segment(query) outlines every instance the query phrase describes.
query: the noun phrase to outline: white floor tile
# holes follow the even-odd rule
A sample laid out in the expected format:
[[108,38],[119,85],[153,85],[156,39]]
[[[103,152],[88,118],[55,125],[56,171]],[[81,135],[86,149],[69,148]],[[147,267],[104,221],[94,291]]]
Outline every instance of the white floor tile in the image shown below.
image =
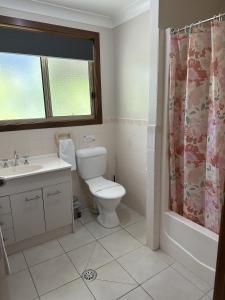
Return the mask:
[[124,230],[122,230],[117,232],[103,238],[99,240],[99,241],[108,252],[115,258],[117,258],[141,246],[141,244],[128,233]]
[[4,283],[4,288],[2,285],[0,289],[2,292],[3,288],[6,292],[6,293],[3,297],[8,300],[32,300],[36,298],[38,296],[31,278],[30,274],[28,270],[25,270],[18,272],[7,277],[5,281],[1,281],[0,284],[3,285]]
[[140,242],[145,245],[146,245],[146,221],[144,220],[145,221],[140,221],[134,224],[130,225],[124,228]]
[[68,254],[79,273],[82,274],[84,270],[91,269],[96,269],[106,264],[113,260],[113,257],[102,247],[100,243],[96,241],[87,245],[74,250],[68,253]]
[[66,255],[61,256],[57,257],[42,263],[34,266],[30,268],[31,272],[33,278],[38,291],[39,295],[42,295],[71,281],[79,277],[79,275],[75,268]]
[[161,272],[157,275],[143,284],[143,288],[156,300],[173,300],[177,299],[188,300],[199,300],[203,294],[200,290],[182,276],[173,269],[169,268]]
[[161,260],[153,251],[148,248],[143,246],[143,247],[137,249],[118,259],[118,261],[127,271],[138,283],[142,283],[164,269],[168,267],[168,265]]
[[162,260],[163,260],[166,264],[171,265],[175,263],[175,260],[170,256],[166,254],[163,250],[159,249],[153,252],[161,259]]
[[138,222],[139,221],[143,221],[145,218],[133,210],[129,208],[123,207],[122,208],[118,208],[118,210],[117,211],[120,222],[120,224],[122,227],[126,227],[127,226]]
[[53,240],[43,244],[27,249],[23,251],[24,255],[29,266],[33,266],[34,265],[42,262],[55,257],[63,254],[64,252],[62,248],[57,240]]
[[206,295],[204,296],[199,300],[212,300],[212,298],[211,298]]
[[104,227],[95,221],[87,224],[85,226],[92,235],[97,239],[104,237],[110,234],[118,231],[122,229],[120,226],[110,229]]
[[210,284],[204,281],[179,263],[176,262],[176,263],[172,265],[173,270],[174,269],[184,277],[190,281],[197,287],[202,291],[205,293],[209,292],[212,288],[212,286],[208,285]]
[[9,256],[9,261],[11,273],[15,273],[19,271],[25,270],[27,267],[27,265],[23,255],[22,252],[20,252]]
[[58,240],[66,252],[70,251],[77,248],[87,244],[95,240],[93,237],[84,226],[81,226],[76,229],[75,233],[70,234],[63,237],[59,239]]
[[211,300],[213,299],[214,289],[211,290],[211,291],[207,293],[207,295],[210,299]]
[[143,288],[139,287],[136,288],[121,298],[118,299],[122,300],[153,300],[153,298],[145,292]]
[[120,297],[137,286],[137,284],[124,270],[116,261],[114,261],[102,267],[97,270],[97,279],[91,282],[87,282],[88,286],[96,298],[98,300],[114,300]]
[[89,208],[85,209],[81,211],[82,215],[80,219],[79,217],[79,221],[83,224],[87,224],[88,223],[96,220],[96,215],[92,214],[90,210],[88,209]]
[[41,297],[41,300],[94,300],[94,298],[84,283],[82,279],[78,279],[76,280],[71,282]]

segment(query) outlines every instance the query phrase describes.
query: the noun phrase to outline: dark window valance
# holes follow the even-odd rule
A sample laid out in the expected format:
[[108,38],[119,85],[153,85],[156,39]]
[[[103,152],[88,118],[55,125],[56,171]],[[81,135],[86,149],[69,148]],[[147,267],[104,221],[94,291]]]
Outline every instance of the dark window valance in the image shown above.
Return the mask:
[[20,30],[15,28],[8,28],[0,27],[0,52],[4,52],[26,54],[33,55],[54,57],[87,60],[93,60],[93,41],[90,39],[84,39],[61,34],[57,33],[51,33],[39,31]]

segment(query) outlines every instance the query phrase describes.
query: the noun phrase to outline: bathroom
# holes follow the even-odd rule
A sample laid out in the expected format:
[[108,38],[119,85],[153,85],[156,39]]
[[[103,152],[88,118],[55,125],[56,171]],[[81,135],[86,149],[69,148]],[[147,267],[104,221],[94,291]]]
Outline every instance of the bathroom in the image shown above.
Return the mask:
[[[0,44],[0,176],[4,185],[0,186],[0,202],[6,211],[0,212],[0,222],[3,244],[0,248],[0,261],[4,266],[4,275],[0,275],[0,300],[11,300],[95,299],[110,300],[119,299],[168,300],[196,300],[225,299],[218,288],[219,276],[214,288],[219,233],[193,222],[169,208],[169,183],[168,128],[169,78],[171,28],[177,29],[212,18],[221,21],[225,8],[223,1],[140,0],[107,1],[73,0],[1,0],[0,5],[0,37],[7,41]],[[85,90],[69,89],[68,81],[75,75],[75,81],[87,76]],[[13,83],[21,99],[10,106],[6,104],[6,96],[16,99],[14,91],[8,88]],[[86,91],[86,102],[75,109],[69,100],[71,96],[83,98]],[[28,61],[32,58],[32,67],[40,67],[29,76]],[[27,69],[18,67],[17,63],[23,63],[27,58]],[[14,42],[10,44],[6,38],[10,31]],[[47,198],[55,198],[55,204],[47,204]],[[73,48],[74,39],[81,49]],[[80,69],[74,62],[84,62]],[[33,96],[36,102],[29,106]],[[63,98],[65,107],[59,103]],[[66,158],[64,151],[67,145]]]

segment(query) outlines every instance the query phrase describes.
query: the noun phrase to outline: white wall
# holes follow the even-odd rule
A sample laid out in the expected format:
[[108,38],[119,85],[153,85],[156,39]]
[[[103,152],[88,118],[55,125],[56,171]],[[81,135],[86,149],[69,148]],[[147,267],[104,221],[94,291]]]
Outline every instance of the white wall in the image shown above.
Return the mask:
[[115,28],[114,31],[115,55],[115,79],[116,101],[116,114],[117,118],[116,123],[116,177],[119,182],[124,185],[127,191],[124,202],[145,216],[146,210],[146,176],[147,154],[147,127],[148,113],[149,91],[149,47],[150,49],[149,38],[150,32],[149,11],[148,11]]
[[116,104],[116,112],[118,118],[141,119],[147,120],[148,116],[149,78],[149,16],[150,18],[149,12],[147,12],[119,26],[114,29],[115,47],[115,64]]
[[[48,129],[18,131],[12,132],[0,132],[0,159],[12,157],[14,149],[16,150],[22,155],[26,154],[31,155],[35,155],[56,152],[57,150],[54,139],[55,132],[71,132],[77,148],[86,147],[87,145],[83,143],[83,136],[89,134],[94,134],[96,137],[96,142],[92,145],[103,145],[108,149],[109,153],[107,177],[112,178],[115,172],[115,151],[114,128],[113,118],[115,117],[114,74],[114,54],[113,33],[112,29],[94,26],[73,22],[66,21],[50,17],[48,18],[38,15],[0,8],[0,14],[5,15],[49,23],[77,28],[85,29],[100,32],[101,70],[102,96],[103,114],[104,125],[84,126]],[[74,183],[74,194],[78,196],[83,201],[85,206],[87,205],[88,194],[85,186],[78,178]]]

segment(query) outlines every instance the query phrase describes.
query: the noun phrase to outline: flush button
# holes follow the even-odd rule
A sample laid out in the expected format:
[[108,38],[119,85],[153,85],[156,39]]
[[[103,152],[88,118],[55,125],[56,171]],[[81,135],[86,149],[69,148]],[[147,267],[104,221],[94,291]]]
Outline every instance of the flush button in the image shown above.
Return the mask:
[[91,143],[95,141],[96,140],[95,135],[87,135],[83,136],[83,142],[86,143]]

